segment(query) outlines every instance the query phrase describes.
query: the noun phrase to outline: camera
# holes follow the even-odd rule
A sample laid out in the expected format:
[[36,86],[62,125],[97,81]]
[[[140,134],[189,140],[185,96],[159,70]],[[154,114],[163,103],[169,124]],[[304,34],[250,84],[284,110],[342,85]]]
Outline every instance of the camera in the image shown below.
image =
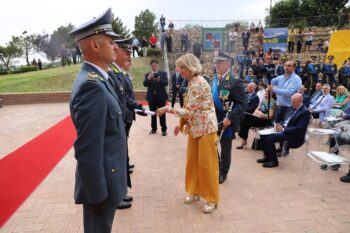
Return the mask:
[[159,74],[158,73],[154,73],[154,77],[157,78],[159,77]]

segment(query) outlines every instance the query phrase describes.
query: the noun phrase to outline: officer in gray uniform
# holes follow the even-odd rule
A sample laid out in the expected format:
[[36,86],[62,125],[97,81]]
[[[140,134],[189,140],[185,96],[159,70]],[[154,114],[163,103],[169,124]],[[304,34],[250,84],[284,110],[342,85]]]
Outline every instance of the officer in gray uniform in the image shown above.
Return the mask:
[[218,56],[214,58],[215,67],[217,72],[213,78],[212,87],[213,101],[214,101],[217,119],[219,123],[219,132],[222,136],[220,142],[221,147],[219,183],[223,183],[226,179],[230,168],[231,160],[232,141],[236,132],[239,130],[239,126],[247,106],[247,98],[243,81],[239,77],[234,75],[231,71],[231,66],[233,63],[233,58],[223,52],[219,52]]
[[109,8],[104,14],[86,23],[69,33],[78,43],[84,57],[84,63],[74,82],[70,102],[70,112],[76,130],[77,136],[74,146],[77,163],[74,194],[76,204],[83,204],[84,228],[85,233],[101,233],[111,232],[113,220],[117,206],[127,194],[127,169],[125,165],[127,161],[127,144],[121,104],[112,86],[109,82],[110,78],[107,73],[108,66],[115,58],[114,50],[116,46],[113,42],[113,37],[118,36],[112,30],[111,22],[112,18],[112,12]]
[[[147,115],[144,112],[145,110],[142,105],[137,103],[134,96],[132,84],[131,80],[128,73],[126,71],[127,68],[125,64],[131,61],[132,46],[133,38],[128,39],[116,40],[113,41],[119,46],[116,50],[116,58],[110,66],[108,73],[111,78],[112,84],[122,104],[123,113],[126,132],[127,138],[129,137],[129,133],[133,120],[135,120],[135,116],[134,109],[142,111],[137,113],[143,116]],[[129,196],[124,197],[123,201],[118,205],[117,209],[123,209],[130,208],[133,197],[128,195]],[[132,173],[134,165],[129,165],[129,155],[127,165],[128,170],[128,187],[132,188],[131,182],[130,173]]]

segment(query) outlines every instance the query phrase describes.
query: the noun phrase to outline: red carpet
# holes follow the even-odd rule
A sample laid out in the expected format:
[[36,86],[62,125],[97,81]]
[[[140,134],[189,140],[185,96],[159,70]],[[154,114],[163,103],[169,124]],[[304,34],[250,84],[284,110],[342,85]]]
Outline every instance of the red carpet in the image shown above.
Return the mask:
[[70,116],[64,119],[43,133],[33,139],[16,150],[9,154],[0,161],[0,228],[44,179],[69,150],[72,146],[76,135]]

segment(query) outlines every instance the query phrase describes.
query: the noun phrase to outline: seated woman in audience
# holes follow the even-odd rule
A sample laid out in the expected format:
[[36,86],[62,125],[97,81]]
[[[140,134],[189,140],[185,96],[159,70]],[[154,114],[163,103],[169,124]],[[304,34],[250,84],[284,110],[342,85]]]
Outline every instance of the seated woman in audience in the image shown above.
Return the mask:
[[238,149],[242,149],[247,146],[247,141],[249,130],[252,127],[265,127],[271,125],[272,121],[274,117],[276,106],[275,94],[271,92],[266,92],[265,98],[259,105],[253,114],[249,114],[245,113],[244,117],[240,125],[240,130],[238,134],[242,139],[241,145],[235,148]]
[[344,86],[341,85],[337,87],[336,92],[336,103],[334,104],[334,108],[340,109],[343,110],[345,105],[349,100],[347,97],[348,97],[348,92]]

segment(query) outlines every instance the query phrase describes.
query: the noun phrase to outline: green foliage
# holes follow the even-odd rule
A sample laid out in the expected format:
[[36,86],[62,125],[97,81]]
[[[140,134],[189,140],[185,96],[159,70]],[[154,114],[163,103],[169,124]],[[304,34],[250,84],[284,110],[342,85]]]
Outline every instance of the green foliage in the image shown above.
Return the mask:
[[160,49],[158,48],[149,48],[147,52],[147,56],[151,56],[158,57],[162,55],[160,54],[162,54]]
[[133,35],[138,38],[142,38],[144,36],[147,38],[149,38],[153,32],[154,33],[157,34],[158,30],[157,29],[157,25],[155,22],[156,18],[155,14],[148,9],[144,10],[146,11],[141,11],[141,13],[137,16],[135,16],[135,30],[133,31]]
[[36,66],[22,66],[20,69],[20,70],[22,73],[26,72],[37,71],[38,69],[38,67]]
[[18,57],[22,55],[22,49],[17,46],[13,41],[11,41],[5,46],[0,46],[0,59],[1,63],[5,66],[8,71],[9,69],[10,63],[12,58]]
[[29,60],[29,55],[30,51],[34,48],[33,40],[34,42],[34,35],[28,35],[26,30],[19,36],[13,36],[12,39],[13,43],[19,48],[22,50],[22,54],[25,54],[26,61],[28,66],[30,65]]
[[348,0],[326,0],[322,1],[312,0],[281,0],[274,4],[271,10],[271,25],[269,25],[269,17],[265,17],[266,24],[270,27],[286,27],[292,25],[298,26],[298,25],[306,27],[307,26],[328,26],[335,25],[338,20],[337,15],[340,9],[344,7]]
[[0,71],[0,75],[7,75],[9,72],[5,70],[6,71]]
[[112,27],[113,31],[121,37],[124,38],[129,38],[130,36],[129,31],[125,25],[124,27],[122,20],[118,17],[114,18],[114,16],[113,15],[112,23]]

